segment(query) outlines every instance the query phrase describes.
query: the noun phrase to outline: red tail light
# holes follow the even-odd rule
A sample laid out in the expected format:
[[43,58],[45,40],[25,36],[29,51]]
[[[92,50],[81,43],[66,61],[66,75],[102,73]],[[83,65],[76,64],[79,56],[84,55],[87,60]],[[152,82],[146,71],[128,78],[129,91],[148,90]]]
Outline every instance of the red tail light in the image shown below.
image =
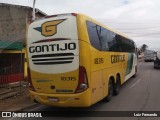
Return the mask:
[[32,83],[30,71],[30,68],[27,69],[28,74],[28,78],[29,88],[30,90],[35,91],[35,90]]
[[88,81],[87,77],[86,70],[84,67],[80,66],[79,69],[79,79],[77,87],[75,93],[79,93],[82,92],[88,88]]

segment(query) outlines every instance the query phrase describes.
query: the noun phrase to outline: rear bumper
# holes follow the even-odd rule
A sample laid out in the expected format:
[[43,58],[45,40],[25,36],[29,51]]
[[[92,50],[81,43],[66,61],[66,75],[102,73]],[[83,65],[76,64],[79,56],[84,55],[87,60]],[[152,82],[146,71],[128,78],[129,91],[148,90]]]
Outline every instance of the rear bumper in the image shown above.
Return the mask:
[[[39,103],[46,105],[60,107],[87,107],[91,106],[91,98],[89,93],[89,89],[87,89],[87,90],[81,93],[73,94],[53,94],[39,93],[29,90],[30,95],[31,99],[31,100],[36,101]],[[51,97],[56,98],[58,98],[58,102],[52,102],[47,99],[49,98],[53,98]]]
[[154,61],[154,59],[150,58],[145,58],[144,61]]

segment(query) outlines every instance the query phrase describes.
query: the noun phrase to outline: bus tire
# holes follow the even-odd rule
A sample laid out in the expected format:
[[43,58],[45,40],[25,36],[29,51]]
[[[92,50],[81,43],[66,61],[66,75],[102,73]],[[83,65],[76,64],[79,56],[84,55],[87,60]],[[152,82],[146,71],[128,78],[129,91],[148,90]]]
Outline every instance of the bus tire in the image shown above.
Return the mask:
[[113,82],[110,78],[108,85],[108,96],[106,98],[107,103],[108,102],[112,99],[114,90],[113,86]]
[[114,86],[114,95],[118,95],[120,91],[121,84],[120,77],[118,74],[116,77],[116,82]]

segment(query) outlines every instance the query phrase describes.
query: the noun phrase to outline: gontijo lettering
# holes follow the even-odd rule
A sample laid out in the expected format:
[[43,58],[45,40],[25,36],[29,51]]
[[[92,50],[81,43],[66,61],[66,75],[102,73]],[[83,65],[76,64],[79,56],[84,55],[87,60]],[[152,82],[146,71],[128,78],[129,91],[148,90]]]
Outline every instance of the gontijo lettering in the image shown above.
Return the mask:
[[125,55],[111,55],[111,63],[113,64],[114,63],[121,62],[125,61]]
[[61,45],[59,44],[54,44],[46,45],[32,46],[29,47],[29,52],[32,53],[48,52],[51,51],[62,51],[71,50],[75,50],[76,48],[76,43],[72,43],[74,42],[70,43],[65,43]]

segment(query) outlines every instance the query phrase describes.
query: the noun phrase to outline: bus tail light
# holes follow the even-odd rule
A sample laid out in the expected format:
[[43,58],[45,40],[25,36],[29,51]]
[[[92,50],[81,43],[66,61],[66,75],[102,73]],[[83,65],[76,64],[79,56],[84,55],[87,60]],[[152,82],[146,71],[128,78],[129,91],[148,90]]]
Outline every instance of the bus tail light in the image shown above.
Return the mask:
[[87,77],[86,70],[84,67],[80,66],[79,69],[79,79],[77,87],[75,93],[79,93],[82,92],[88,88],[88,81]]
[[32,83],[31,77],[30,68],[27,69],[28,75],[28,84],[29,82],[28,86],[29,84],[29,89],[33,91],[35,91],[35,90]]

